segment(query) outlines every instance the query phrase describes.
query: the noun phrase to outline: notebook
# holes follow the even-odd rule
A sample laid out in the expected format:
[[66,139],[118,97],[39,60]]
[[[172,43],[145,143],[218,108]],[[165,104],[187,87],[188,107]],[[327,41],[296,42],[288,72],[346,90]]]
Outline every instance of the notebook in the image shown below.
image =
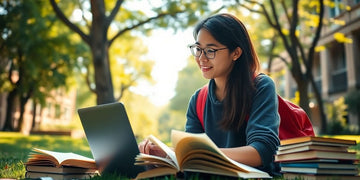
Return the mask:
[[78,109],[78,113],[91,150],[93,156],[99,169],[101,175],[108,173],[131,177],[135,177],[140,172],[145,171],[144,167],[134,165],[135,160],[135,156],[139,154],[138,146],[123,103],[117,102],[116,103],[112,103],[100,105]]

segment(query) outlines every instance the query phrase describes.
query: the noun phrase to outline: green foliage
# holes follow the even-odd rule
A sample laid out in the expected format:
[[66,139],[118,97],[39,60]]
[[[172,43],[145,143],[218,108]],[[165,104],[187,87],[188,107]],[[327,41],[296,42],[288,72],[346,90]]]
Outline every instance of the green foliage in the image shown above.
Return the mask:
[[68,77],[72,75],[73,69],[76,64],[76,53],[84,52],[83,45],[77,41],[70,39],[71,35],[68,30],[64,30],[63,25],[56,21],[55,16],[49,9],[49,5],[47,1],[19,1],[16,3],[9,3],[6,1],[2,1],[1,7],[4,7],[7,13],[0,15],[4,21],[0,29],[3,39],[1,39],[3,49],[0,57],[11,65],[11,69],[7,69],[2,71],[1,77],[8,77],[10,72],[17,72],[19,77],[18,81],[13,81],[9,83],[0,84],[0,86],[12,84],[11,89],[17,88],[19,95],[30,95],[35,101],[44,105],[46,97],[50,95],[50,90],[65,85]]
[[208,82],[208,80],[203,77],[199,68],[196,62],[192,56],[188,60],[187,66],[182,70],[179,73],[177,82],[175,90],[176,94],[170,101],[170,109],[173,110],[181,112],[185,114],[187,109],[188,103],[192,94],[194,94],[196,90],[200,88]]
[[348,93],[345,97],[345,102],[348,106],[348,111],[354,113],[358,114],[360,111],[360,90],[355,90],[357,91],[352,91]]
[[345,103],[345,99],[344,97],[340,97],[331,104],[328,104],[326,105],[327,109],[327,114],[328,118],[330,121],[327,125],[328,132],[326,133],[334,135],[337,134],[352,134],[351,130],[347,122],[346,116],[348,115],[347,110],[348,106]]
[[175,90],[175,96],[171,99],[168,107],[163,112],[160,116],[159,123],[159,132],[164,139],[170,140],[170,133],[171,129],[176,129],[183,130],[185,126],[186,120],[186,113],[188,105],[190,98],[195,92],[198,89],[209,81],[203,77],[200,71],[196,62],[193,57],[189,57],[187,66],[182,70],[179,73],[178,79]]

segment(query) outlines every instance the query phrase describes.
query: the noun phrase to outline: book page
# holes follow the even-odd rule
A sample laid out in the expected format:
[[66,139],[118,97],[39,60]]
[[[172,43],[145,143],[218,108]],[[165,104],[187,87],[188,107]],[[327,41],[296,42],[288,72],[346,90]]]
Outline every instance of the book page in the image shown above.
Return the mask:
[[[184,162],[184,159],[192,154],[192,152],[196,153],[200,149],[204,151],[208,151],[210,155],[211,154],[217,154],[224,163],[228,164],[228,167],[232,167],[237,170],[246,173],[252,172],[258,174],[264,174],[268,177],[268,174],[255,168],[239,163],[227,157],[216,145],[205,133],[196,134],[184,132],[176,130],[172,130],[171,134],[173,146],[175,147],[175,152],[179,163],[180,162]],[[179,164],[181,170],[182,165],[183,164]]]
[[[95,160],[90,158],[73,153],[65,153],[57,152],[46,150],[35,148],[34,147],[33,151],[44,154],[48,155],[54,158],[57,162],[54,163],[58,164],[57,167],[61,166],[64,161],[69,160],[74,160],[70,162],[72,163],[76,163],[76,161],[83,162],[89,162],[85,164],[91,163],[89,164],[95,164]],[[75,166],[77,164],[68,164],[68,163],[65,165],[73,165]]]
[[166,166],[172,168],[176,170],[178,170],[178,169],[175,163],[170,159],[165,158],[157,156],[147,154],[139,153],[141,154],[137,155],[135,159],[136,159],[135,165],[149,165],[162,166]]
[[176,169],[179,171],[180,170],[178,162],[174,151],[169,147],[154,136],[152,135],[150,135],[149,138],[149,140],[161,148],[175,164],[176,165]]

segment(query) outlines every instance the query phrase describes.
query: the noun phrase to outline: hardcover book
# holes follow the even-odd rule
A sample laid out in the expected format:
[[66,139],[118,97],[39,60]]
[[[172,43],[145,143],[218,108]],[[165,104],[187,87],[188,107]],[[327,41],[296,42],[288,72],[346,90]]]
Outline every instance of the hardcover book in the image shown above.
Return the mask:
[[275,162],[284,162],[301,160],[318,159],[331,159],[344,160],[355,161],[356,159],[356,152],[339,152],[325,151],[321,151],[312,150],[308,151],[305,151],[292,153],[284,154],[279,154],[275,156]]
[[349,176],[350,175],[356,175],[359,173],[357,169],[324,169],[320,168],[302,167],[281,167],[281,171],[286,172],[298,173],[303,174],[323,174],[330,175],[345,175]]
[[43,177],[50,177],[51,179],[52,180],[67,180],[84,179],[90,179],[97,175],[95,174],[88,173],[86,174],[59,174],[53,173],[35,172],[26,172],[25,177],[25,178],[36,179],[46,179]]
[[307,174],[289,173],[284,173],[283,176],[284,179],[295,180],[359,180],[360,178],[360,176],[356,175],[357,176],[353,176],[335,175],[321,175]]
[[351,146],[356,145],[356,141],[352,140],[348,140],[335,138],[330,138],[314,136],[303,136],[301,137],[291,138],[289,139],[281,140],[280,143],[281,146],[285,145],[301,143],[306,142],[322,142],[336,144],[340,144],[347,145]]

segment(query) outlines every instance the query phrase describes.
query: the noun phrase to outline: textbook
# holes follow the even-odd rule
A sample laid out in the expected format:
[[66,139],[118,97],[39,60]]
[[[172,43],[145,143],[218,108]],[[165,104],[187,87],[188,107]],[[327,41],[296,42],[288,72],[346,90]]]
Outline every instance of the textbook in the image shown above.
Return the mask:
[[275,157],[275,162],[283,162],[300,160],[317,159],[331,159],[344,160],[355,161],[356,159],[356,152],[341,152],[327,151],[323,151],[312,150],[308,151],[305,151],[292,153],[284,154],[277,154]]
[[284,173],[283,176],[284,179],[295,180],[359,180],[360,178],[360,176],[356,175],[357,176],[352,176],[334,175],[321,175],[307,174],[289,173]]
[[350,175],[354,176],[358,174],[360,172],[356,169],[325,169],[319,168],[301,167],[281,167],[281,171],[286,172],[294,173],[313,174],[317,174],[336,175]]
[[301,146],[287,149],[282,149],[279,147],[277,152],[276,152],[278,155],[283,154],[293,153],[297,152],[313,150],[325,151],[340,152],[348,152],[348,148],[346,147],[341,146],[337,147],[338,146],[333,146],[315,145],[303,145],[305,146]]
[[48,166],[30,165],[25,165],[25,167],[26,171],[31,172],[44,172],[48,173],[67,174],[83,174],[92,173],[96,173],[98,172],[97,169],[93,169],[76,167],[67,166],[57,167]]
[[324,142],[308,141],[310,142],[306,142],[291,144],[283,145],[278,147],[278,151],[283,151],[287,150],[292,151],[288,149],[295,149],[307,147],[328,148],[329,150],[338,151],[347,151],[347,150],[350,145],[344,144],[337,144]]
[[353,169],[351,170],[357,169],[357,165],[355,164],[347,163],[349,164],[341,163],[329,163],[313,162],[303,163],[295,162],[291,162],[289,163],[280,163],[280,167],[286,167],[309,168],[313,168],[330,169]]
[[172,144],[175,150],[173,150],[155,137],[151,135],[149,137],[150,141],[158,146],[167,154],[168,158],[166,158],[150,155],[140,153],[136,158],[135,165],[155,166],[155,168],[139,173],[136,179],[150,178],[153,177],[169,175],[174,175],[180,172],[195,172],[212,174],[245,178],[272,178],[269,174],[252,167],[239,163],[227,157],[205,133],[194,134],[176,130],[172,130],[171,135]]
[[27,172],[26,171],[25,178],[36,179],[46,179],[43,177],[50,177],[51,179],[52,180],[67,180],[84,179],[90,179],[96,176],[96,174],[86,173],[88,174],[58,174],[52,173],[34,172]]
[[348,140],[335,138],[331,138],[312,136],[301,136],[303,137],[299,137],[282,140],[280,141],[280,145],[282,146],[292,144],[294,144],[306,142],[319,142],[330,143],[335,145],[338,144],[347,145],[351,146],[356,145],[356,141],[352,140]]
[[[97,167],[94,159],[93,159],[73,153],[68,153],[58,152],[46,150],[35,148],[33,148],[25,165],[28,171],[33,171],[42,172],[53,172],[64,173],[67,171],[76,171],[77,166],[79,173],[83,173],[85,171],[93,172],[96,171]],[[56,168],[60,168],[57,171]]]

